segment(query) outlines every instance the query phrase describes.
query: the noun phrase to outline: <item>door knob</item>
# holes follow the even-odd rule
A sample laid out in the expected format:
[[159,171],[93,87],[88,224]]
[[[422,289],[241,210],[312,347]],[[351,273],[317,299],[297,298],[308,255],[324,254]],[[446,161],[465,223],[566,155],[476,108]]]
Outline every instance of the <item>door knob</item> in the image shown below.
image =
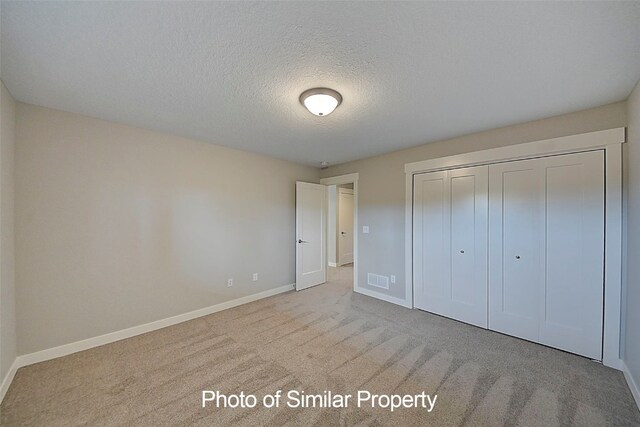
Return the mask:
[[298,243],[307,243],[309,242],[300,239],[299,238]]

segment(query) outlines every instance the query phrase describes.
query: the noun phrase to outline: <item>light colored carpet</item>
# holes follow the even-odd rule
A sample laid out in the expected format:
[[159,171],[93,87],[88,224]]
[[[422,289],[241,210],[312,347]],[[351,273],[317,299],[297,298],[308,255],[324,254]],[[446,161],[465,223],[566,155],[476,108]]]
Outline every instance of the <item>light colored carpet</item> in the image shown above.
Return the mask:
[[[20,369],[0,408],[2,425],[232,425],[492,425],[577,425],[640,425],[640,414],[621,373],[583,358],[415,310],[410,310],[351,292],[351,267],[332,269],[330,283],[300,292],[291,292],[105,346]],[[280,389],[318,393],[325,390],[355,394],[358,389],[397,394],[426,392],[439,395],[432,414],[422,409],[378,410],[362,409],[291,409],[283,405],[278,409],[229,409],[201,408],[201,390],[220,390],[226,393],[251,393],[262,396]]]

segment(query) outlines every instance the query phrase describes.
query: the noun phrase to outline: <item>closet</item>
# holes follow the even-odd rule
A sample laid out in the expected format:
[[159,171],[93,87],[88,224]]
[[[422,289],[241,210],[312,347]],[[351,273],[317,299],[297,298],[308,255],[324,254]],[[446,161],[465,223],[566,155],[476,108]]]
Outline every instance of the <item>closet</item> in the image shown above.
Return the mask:
[[466,168],[414,175],[414,282],[415,286],[414,307],[483,327],[487,328],[487,215],[488,193],[488,166]]
[[413,208],[413,259],[414,307],[427,311],[599,360],[602,360],[604,256],[604,152],[600,150],[418,174],[414,175]]

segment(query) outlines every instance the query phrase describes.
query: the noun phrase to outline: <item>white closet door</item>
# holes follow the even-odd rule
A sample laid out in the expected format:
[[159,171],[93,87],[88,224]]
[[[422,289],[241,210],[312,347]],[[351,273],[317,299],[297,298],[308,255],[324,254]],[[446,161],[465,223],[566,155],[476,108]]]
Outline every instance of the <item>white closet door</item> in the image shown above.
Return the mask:
[[544,344],[599,360],[602,356],[604,251],[604,152],[598,151],[586,153],[558,156],[541,159],[544,180],[545,212],[544,236],[546,245],[546,265],[544,287],[540,289],[540,342]]
[[445,299],[445,284],[450,281],[449,256],[449,199],[447,171],[414,175],[413,253],[414,299],[414,307],[442,315],[447,315],[448,311]]
[[416,291],[413,304],[418,308],[486,328],[487,325],[487,166],[476,167],[415,175],[414,180],[414,280]]
[[601,359],[603,302],[604,231],[604,186],[603,151],[597,151],[491,165],[489,171],[490,200],[489,205],[490,241],[489,282],[489,328],[596,359]]
[[488,185],[488,166],[449,170],[449,180],[451,200],[450,215],[450,247],[451,267],[450,283],[447,290],[450,304],[450,314],[453,318],[482,327],[487,328],[487,271]]
[[538,299],[539,291],[543,286],[542,272],[544,267],[541,256],[543,249],[541,215],[541,183],[538,159],[489,165],[489,254],[489,329],[537,342],[539,334],[538,330],[539,318]]

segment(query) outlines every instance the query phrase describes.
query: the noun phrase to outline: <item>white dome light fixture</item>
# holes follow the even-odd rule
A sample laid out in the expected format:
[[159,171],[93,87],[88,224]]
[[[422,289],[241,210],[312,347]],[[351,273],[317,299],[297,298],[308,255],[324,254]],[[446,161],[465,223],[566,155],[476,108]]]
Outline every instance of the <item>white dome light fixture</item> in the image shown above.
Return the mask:
[[333,112],[342,102],[342,96],[337,91],[327,88],[313,88],[303,92],[300,96],[299,100],[311,113],[317,116],[326,116]]

